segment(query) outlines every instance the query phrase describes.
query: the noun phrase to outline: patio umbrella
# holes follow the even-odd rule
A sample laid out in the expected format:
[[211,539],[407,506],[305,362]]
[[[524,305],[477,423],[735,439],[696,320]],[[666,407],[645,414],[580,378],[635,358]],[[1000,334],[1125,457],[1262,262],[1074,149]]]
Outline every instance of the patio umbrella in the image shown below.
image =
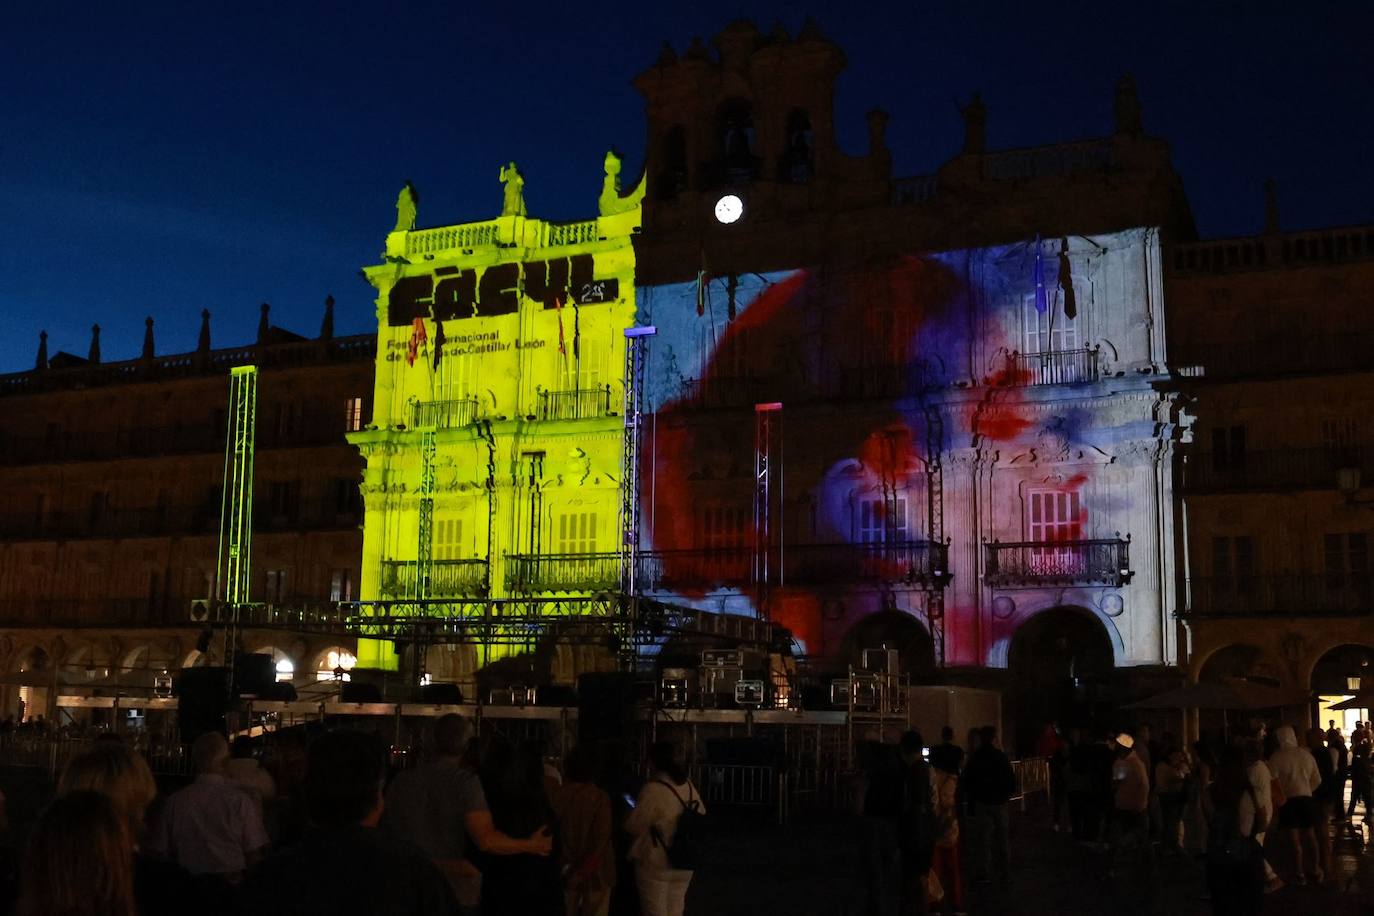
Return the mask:
[[1348,699],[1331,706],[1330,710],[1345,710],[1374,708],[1374,687],[1366,687],[1361,689]]
[[1240,680],[1228,680],[1220,682],[1205,682],[1186,685],[1127,705],[1125,709],[1197,709],[1220,710],[1257,710],[1301,704],[1307,702],[1309,698],[1305,692],[1288,690],[1268,685]]

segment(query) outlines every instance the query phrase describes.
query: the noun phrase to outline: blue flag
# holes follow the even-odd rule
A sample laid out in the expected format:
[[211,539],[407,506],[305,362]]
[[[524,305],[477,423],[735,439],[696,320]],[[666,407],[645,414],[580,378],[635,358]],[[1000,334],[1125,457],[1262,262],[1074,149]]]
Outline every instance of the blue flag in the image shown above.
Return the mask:
[[1042,247],[1040,238],[1038,234],[1035,241],[1035,254],[1033,276],[1035,291],[1035,307],[1038,313],[1043,314],[1048,311],[1048,304],[1045,283]]

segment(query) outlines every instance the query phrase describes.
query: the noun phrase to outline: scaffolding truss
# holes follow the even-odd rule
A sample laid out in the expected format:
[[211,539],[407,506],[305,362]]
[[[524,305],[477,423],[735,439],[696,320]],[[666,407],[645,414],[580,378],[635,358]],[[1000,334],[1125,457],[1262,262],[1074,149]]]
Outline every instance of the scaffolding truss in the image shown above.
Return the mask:
[[249,365],[231,368],[222,504],[216,567],[217,599],[227,613],[229,624],[225,629],[223,659],[231,668],[238,641],[237,626],[239,608],[249,602],[251,579],[251,549],[257,393],[257,367]]

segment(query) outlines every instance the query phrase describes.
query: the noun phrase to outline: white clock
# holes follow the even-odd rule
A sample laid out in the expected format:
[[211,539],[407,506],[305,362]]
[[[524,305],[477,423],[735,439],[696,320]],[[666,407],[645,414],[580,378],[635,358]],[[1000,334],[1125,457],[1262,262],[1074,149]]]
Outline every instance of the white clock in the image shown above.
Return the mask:
[[716,202],[714,210],[716,219],[723,224],[730,224],[739,220],[743,214],[744,206],[742,199],[738,196],[733,194],[724,195]]

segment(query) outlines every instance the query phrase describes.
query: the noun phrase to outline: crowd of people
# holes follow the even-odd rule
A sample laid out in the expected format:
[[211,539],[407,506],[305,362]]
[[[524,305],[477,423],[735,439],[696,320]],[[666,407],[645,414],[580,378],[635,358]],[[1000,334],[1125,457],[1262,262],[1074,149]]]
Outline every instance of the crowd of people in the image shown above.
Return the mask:
[[[1216,913],[1254,913],[1260,897],[1289,883],[1320,884],[1332,876],[1332,829],[1368,804],[1371,777],[1370,754],[1374,733],[1367,723],[1357,723],[1348,744],[1333,720],[1328,730],[1312,727],[1301,736],[1288,724],[1271,729],[1256,720],[1240,734],[1216,743],[1196,742],[1187,750],[1167,732],[1157,742],[1146,725],[1133,732],[1087,738],[1076,728],[1063,737],[1049,725],[1038,749],[1050,760],[1054,829],[1070,829],[1074,839],[1110,853],[1113,865],[1136,866],[1146,877],[1142,886],[1153,887],[1157,856],[1197,862],[1206,869],[1209,895]],[[1351,786],[1348,804],[1344,787]]]
[[54,801],[41,813],[29,836],[14,909],[21,916],[156,916],[175,913],[295,914],[317,910],[378,916],[606,916],[627,855],[641,912],[647,916],[681,916],[699,852],[700,821],[707,812],[676,747],[666,742],[652,746],[648,780],[635,779],[635,766],[616,772],[589,747],[574,749],[554,768],[537,742],[516,744],[494,734],[476,739],[469,719],[451,714],[436,720],[422,761],[393,774],[389,748],[375,736],[348,730],[329,731],[309,741],[287,738],[276,742],[270,772],[256,757],[253,740],[206,733],[190,746],[197,774],[191,783],[162,798],[144,756],[114,735],[94,743],[64,767]]

